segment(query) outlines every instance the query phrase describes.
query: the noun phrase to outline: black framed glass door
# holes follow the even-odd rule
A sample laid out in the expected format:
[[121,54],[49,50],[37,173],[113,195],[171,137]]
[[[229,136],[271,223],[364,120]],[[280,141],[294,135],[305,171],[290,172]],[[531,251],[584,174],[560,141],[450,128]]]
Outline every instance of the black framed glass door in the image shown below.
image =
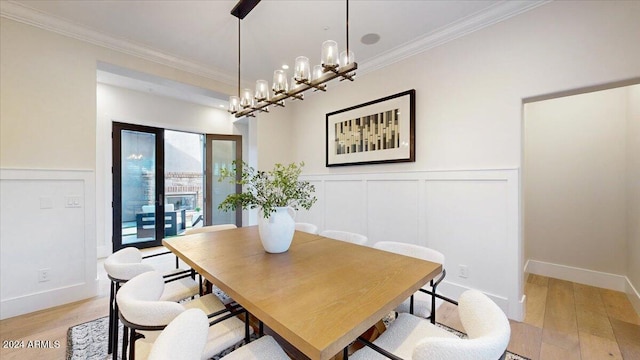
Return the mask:
[[218,181],[220,168],[232,166],[233,161],[242,162],[242,137],[238,135],[199,134],[125,123],[113,122],[113,252],[130,245],[140,248],[160,246],[163,238],[182,235],[189,228],[210,225],[231,223],[242,226],[242,209],[232,212],[219,211],[217,207],[229,193],[242,191],[241,186]]
[[171,226],[172,219],[166,219],[177,214],[165,214],[164,203],[164,129],[145,126],[113,122],[113,129],[113,226],[113,252],[130,245],[140,248],[160,246],[165,231],[166,221]]

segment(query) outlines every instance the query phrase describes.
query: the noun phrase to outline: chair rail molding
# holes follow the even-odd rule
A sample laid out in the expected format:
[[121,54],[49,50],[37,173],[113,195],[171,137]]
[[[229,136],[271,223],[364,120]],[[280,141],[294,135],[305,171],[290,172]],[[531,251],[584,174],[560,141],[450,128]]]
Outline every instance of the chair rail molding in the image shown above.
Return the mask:
[[[446,259],[447,276],[441,288],[445,295],[456,298],[466,289],[473,288],[482,291],[493,299],[511,319],[522,320],[524,316],[523,273],[523,254],[520,207],[520,169],[506,169],[454,170],[401,172],[333,174],[306,174],[301,177],[316,186],[317,203],[308,211],[300,211],[296,220],[316,224],[320,230],[331,229],[355,232],[368,236],[370,245],[383,240],[399,241],[433,248],[443,253]],[[464,278],[460,276],[459,267],[465,265],[468,272]]]
[[95,296],[98,291],[96,247],[95,190],[95,175],[93,170],[2,169],[0,171],[0,263],[2,267],[0,286],[0,318],[3,319]]

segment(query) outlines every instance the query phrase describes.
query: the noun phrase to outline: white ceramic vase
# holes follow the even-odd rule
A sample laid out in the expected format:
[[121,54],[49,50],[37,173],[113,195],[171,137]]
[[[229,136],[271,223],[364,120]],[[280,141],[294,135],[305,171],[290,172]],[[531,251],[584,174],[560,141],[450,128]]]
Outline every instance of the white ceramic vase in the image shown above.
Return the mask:
[[269,218],[266,219],[261,216],[259,218],[259,233],[262,244],[266,252],[271,253],[282,253],[287,251],[291,244],[295,230],[295,210],[290,207],[277,207],[275,212],[271,214]]

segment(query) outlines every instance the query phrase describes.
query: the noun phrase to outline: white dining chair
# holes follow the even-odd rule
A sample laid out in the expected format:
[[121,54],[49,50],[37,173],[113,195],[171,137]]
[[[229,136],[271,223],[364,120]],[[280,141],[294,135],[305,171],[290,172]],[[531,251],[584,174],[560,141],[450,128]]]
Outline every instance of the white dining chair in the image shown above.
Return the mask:
[[321,232],[320,231],[319,235],[325,237],[334,239],[359,245],[365,245],[369,239],[364,235],[351,232],[334,230],[325,230]]
[[437,286],[442,282],[446,275],[445,264],[445,256],[440,252],[433,249],[417,245],[391,241],[379,241],[372,246],[377,249],[442,264],[443,271],[437,277],[430,281],[429,285],[419,290],[396,308],[396,312],[401,313],[408,313],[429,319],[435,324],[436,320],[436,311],[443,300],[451,303],[457,305],[456,301],[437,293]]
[[127,353],[127,346],[129,346],[129,359],[145,358],[151,345],[166,326],[179,315],[189,309],[199,309],[205,312],[211,320],[208,330],[207,341],[201,359],[208,359],[244,339],[248,340],[252,330],[248,324],[238,319],[236,315],[243,313],[247,319],[247,312],[238,306],[227,309],[214,294],[209,294],[184,303],[180,303],[159,300],[165,287],[161,274],[155,271],[141,274],[123,284],[116,296],[119,312],[119,317],[124,326],[123,347],[123,353]]
[[318,234],[318,228],[315,224],[299,222],[295,222],[295,230],[304,232],[312,234]]
[[221,224],[217,225],[213,225],[187,229],[184,233],[184,235],[190,235],[194,234],[212,232],[231,229],[235,229],[238,227],[234,224]]
[[290,358],[275,340],[272,336],[265,335],[254,341],[235,350],[222,358],[225,360],[266,360],[264,359],[273,360],[290,360]]
[[504,358],[510,337],[510,324],[503,311],[490,299],[482,293],[476,290],[467,290],[459,297],[459,316],[468,338],[464,339],[458,337],[454,334],[437,326],[422,318],[405,313],[399,315],[380,336],[372,343],[360,338],[359,341],[368,345],[349,356],[349,360],[408,359],[419,360],[436,359],[459,360],[495,360]]
[[201,309],[190,309],[183,312],[171,321],[163,331],[159,335],[148,351],[148,357],[145,357],[147,350],[144,345],[139,348],[138,360],[142,360],[146,358],[149,360],[201,360],[202,355],[207,341],[208,329],[209,324],[207,316]]
[[[171,252],[163,252],[146,256],[143,256],[141,251],[134,247],[127,247],[115,252],[106,258],[104,262],[104,267],[110,282],[109,319],[108,353],[117,353],[117,341],[118,323],[117,315],[118,311],[117,304],[115,300],[116,295],[122,284],[143,273],[157,270],[152,265],[142,260],[152,257],[169,254]],[[162,300],[177,301],[192,297],[203,292],[201,285],[192,278],[195,275],[191,269],[181,269],[177,268],[163,275],[167,284],[161,296]],[[176,259],[176,267],[179,265]]]

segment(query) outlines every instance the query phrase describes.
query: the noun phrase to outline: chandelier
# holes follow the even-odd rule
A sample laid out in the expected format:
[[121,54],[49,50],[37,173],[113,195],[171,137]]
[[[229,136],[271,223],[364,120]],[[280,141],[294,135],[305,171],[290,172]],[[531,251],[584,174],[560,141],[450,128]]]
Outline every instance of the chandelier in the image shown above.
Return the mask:
[[284,107],[285,99],[289,98],[303,100],[304,92],[311,89],[315,91],[326,91],[326,83],[336,78],[353,81],[357,65],[353,52],[349,50],[349,0],[346,0],[346,49],[340,53],[336,41],[327,40],[322,43],[320,64],[311,68],[309,58],[301,55],[296,58],[292,77],[289,82],[285,70],[274,70],[273,79],[271,90],[266,80],[256,80],[255,93],[250,89],[241,89],[240,78],[241,57],[240,52],[240,22],[261,0],[240,0],[232,10],[231,14],[238,18],[238,95],[230,96],[228,111],[238,118],[245,116],[255,116],[254,112],[269,112],[269,106]]

